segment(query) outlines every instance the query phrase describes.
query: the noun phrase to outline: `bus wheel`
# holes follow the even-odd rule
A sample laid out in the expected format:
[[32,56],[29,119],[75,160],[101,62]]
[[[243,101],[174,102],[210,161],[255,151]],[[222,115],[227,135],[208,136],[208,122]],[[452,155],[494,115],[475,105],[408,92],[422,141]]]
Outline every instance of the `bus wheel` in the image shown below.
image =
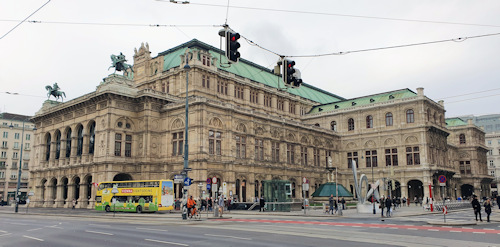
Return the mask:
[[139,215],[142,211],[142,207],[141,206],[137,206],[136,209],[136,211]]
[[107,212],[110,212],[110,207],[108,204],[105,208],[106,213]]

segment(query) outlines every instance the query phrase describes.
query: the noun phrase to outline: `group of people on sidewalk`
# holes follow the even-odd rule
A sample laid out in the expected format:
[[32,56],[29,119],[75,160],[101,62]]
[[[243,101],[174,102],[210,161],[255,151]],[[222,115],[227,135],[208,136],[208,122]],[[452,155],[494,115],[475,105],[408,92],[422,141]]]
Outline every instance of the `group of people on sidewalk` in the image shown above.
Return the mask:
[[[474,211],[475,216],[475,220],[478,221],[478,215],[481,222],[483,221],[481,217],[481,204],[477,198],[477,196],[475,195],[473,195],[473,199],[471,203]],[[483,204],[485,212],[487,215],[487,222],[490,222],[490,217],[492,210],[492,203],[490,198],[486,198],[486,200],[484,200],[484,204]],[[500,210],[500,196],[497,196],[496,199],[499,208]]]
[[329,199],[329,211],[328,209],[327,213],[334,215],[332,214],[337,214],[342,215],[342,210],[344,210],[346,201],[345,200],[343,197],[340,200],[339,198],[335,199],[332,193]]

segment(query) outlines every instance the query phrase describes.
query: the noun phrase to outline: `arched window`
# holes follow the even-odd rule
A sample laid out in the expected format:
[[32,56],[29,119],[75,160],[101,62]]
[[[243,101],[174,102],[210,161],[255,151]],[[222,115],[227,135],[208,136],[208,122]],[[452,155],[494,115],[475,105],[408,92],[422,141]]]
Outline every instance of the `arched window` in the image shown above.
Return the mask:
[[388,112],[390,113],[386,113],[386,117],[385,118],[386,122],[386,126],[392,126],[393,124],[393,117],[392,113]]
[[82,155],[83,147],[83,126],[80,125],[77,131],[77,156],[81,156]]
[[366,128],[373,128],[373,117],[370,115],[366,117]]
[[337,125],[336,121],[332,121],[331,124],[331,130],[336,131],[337,131]]
[[94,153],[95,145],[95,122],[93,122],[90,127],[89,132],[89,154],[93,154]]
[[348,118],[348,131],[351,131],[355,129],[354,121],[351,117],[349,120]]
[[71,137],[72,133],[71,129],[68,129],[67,133],[66,134],[66,153],[65,157],[68,158],[70,157],[71,153]]
[[46,161],[49,161],[50,157],[50,153],[51,141],[51,135],[49,134],[47,134],[46,141]]
[[61,135],[60,131],[57,131],[56,136],[56,150],[55,159],[59,159],[60,158],[61,142]]
[[462,144],[466,144],[466,139],[465,134],[460,134],[459,137],[459,143]]
[[411,109],[410,109],[406,111],[406,122],[409,123],[414,123],[414,111]]

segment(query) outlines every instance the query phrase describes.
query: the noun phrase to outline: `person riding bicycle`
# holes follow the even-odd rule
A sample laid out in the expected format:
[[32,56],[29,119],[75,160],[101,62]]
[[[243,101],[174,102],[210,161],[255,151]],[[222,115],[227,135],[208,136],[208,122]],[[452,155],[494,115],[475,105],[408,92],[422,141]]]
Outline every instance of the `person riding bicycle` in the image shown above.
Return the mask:
[[196,204],[196,203],[192,196],[190,196],[190,197],[187,201],[188,215],[191,216],[193,215],[195,211],[194,211]]

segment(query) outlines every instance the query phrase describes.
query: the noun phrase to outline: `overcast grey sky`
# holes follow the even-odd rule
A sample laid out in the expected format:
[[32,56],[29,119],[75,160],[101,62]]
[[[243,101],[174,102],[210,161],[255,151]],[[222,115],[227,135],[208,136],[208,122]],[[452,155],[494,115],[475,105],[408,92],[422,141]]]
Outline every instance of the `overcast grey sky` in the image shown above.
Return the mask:
[[[277,53],[290,56],[352,51],[500,33],[500,1],[466,1],[462,0],[422,1],[340,1],[336,0],[314,1],[278,0],[269,1],[259,0],[230,0],[228,9],[217,5],[228,5],[228,0],[194,0],[189,4],[174,4],[167,1],[139,0],[53,0],[29,19],[40,23],[26,22],[0,40],[0,111],[31,115],[35,114],[47,98],[45,86],[57,82],[70,100],[93,91],[102,79],[114,71],[109,70],[111,54],[125,53],[129,62],[133,63],[133,49],[148,41],[152,56],[194,38],[219,48],[218,31],[226,20],[231,28],[258,44]],[[500,113],[496,107],[500,99],[500,35],[468,39],[462,42],[450,42],[332,56],[295,58],[297,68],[301,70],[303,80],[307,83],[346,98],[351,98],[405,88],[425,87],[425,95],[434,100],[444,99],[448,117],[470,114],[480,115]],[[1,0],[0,5],[0,37],[48,1],[46,0]],[[240,52],[244,58],[271,69],[279,57],[241,40]],[[169,25],[150,28],[150,24]],[[102,24],[138,24],[142,25],[106,25]],[[12,96],[4,92],[19,93]],[[263,9],[284,10],[288,11],[272,11]],[[94,26],[88,23],[102,23]]]

